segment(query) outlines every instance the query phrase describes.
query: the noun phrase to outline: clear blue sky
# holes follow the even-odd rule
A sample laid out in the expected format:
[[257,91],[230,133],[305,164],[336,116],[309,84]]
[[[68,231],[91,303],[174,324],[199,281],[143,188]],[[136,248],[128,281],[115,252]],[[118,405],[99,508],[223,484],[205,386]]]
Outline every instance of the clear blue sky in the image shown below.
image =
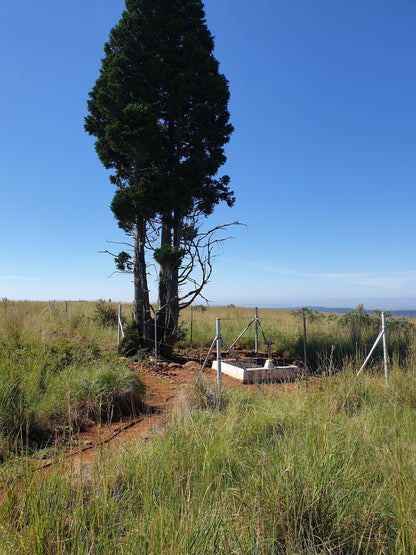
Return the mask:
[[[354,306],[362,301],[368,308],[416,307],[416,0],[206,0],[205,5],[208,26],[215,37],[216,55],[231,86],[230,111],[235,130],[227,149],[228,161],[223,170],[230,175],[237,199],[234,209],[222,207],[210,218],[212,225],[239,220],[248,226],[236,229],[217,261],[206,295],[215,304],[282,306],[317,304],[329,306]],[[124,240],[109,208],[114,190],[95,153],[92,138],[82,131],[88,94],[98,76],[105,41],[124,8],[123,0],[28,1],[3,0],[0,5],[1,126],[0,131],[1,191],[0,214],[0,296],[15,299],[95,299],[132,300],[133,289],[129,275],[108,277],[114,269],[111,257],[98,253],[108,247],[106,240]]]

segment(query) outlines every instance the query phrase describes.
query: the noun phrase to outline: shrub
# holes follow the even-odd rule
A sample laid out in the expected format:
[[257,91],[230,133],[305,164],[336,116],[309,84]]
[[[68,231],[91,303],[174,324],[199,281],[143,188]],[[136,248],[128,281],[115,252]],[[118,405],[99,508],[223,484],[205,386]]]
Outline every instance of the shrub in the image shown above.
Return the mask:
[[359,341],[364,334],[375,331],[378,326],[378,320],[365,311],[363,304],[359,304],[355,309],[344,314],[338,320],[339,325],[347,330],[350,336],[352,341]]
[[[339,318],[338,322],[339,326],[345,330],[349,344],[349,354],[360,354],[356,351],[355,353],[350,349],[356,346],[364,345],[371,346],[376,338],[381,329],[380,311],[378,310],[372,315],[365,311],[363,305],[359,304],[355,310],[346,313]],[[399,363],[405,363],[409,355],[415,335],[415,325],[409,319],[402,317],[391,317],[390,313],[386,312],[386,318],[387,340],[389,356],[397,355]],[[380,341],[375,353],[376,357],[381,356],[382,346]],[[344,352],[347,352],[347,345],[344,345]]]
[[303,316],[305,313],[305,317],[312,322],[313,321],[317,319],[323,318],[323,314],[320,312],[316,310],[305,308],[301,308],[303,309],[299,309],[291,311],[292,316],[296,317]]
[[120,342],[118,349],[118,354],[128,357],[136,357],[136,359],[143,359],[147,357],[147,353],[146,346],[144,342],[143,338],[140,334],[136,324],[134,320],[130,323],[124,327],[124,336]]
[[96,304],[95,314],[94,319],[98,325],[106,328],[111,327],[116,327],[118,323],[118,316],[116,308],[110,303],[107,304],[105,301],[101,300]]

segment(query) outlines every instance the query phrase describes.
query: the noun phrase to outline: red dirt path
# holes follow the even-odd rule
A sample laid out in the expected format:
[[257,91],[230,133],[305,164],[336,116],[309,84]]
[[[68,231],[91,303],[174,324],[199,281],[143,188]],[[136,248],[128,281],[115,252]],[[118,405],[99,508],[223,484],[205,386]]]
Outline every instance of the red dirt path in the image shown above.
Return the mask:
[[[74,468],[90,463],[96,459],[100,452],[105,448],[109,450],[115,448],[128,441],[138,437],[146,439],[149,430],[163,427],[168,416],[174,407],[179,405],[187,391],[191,391],[195,384],[201,369],[201,364],[194,362],[188,362],[184,364],[168,363],[158,364],[157,369],[153,363],[132,363],[146,386],[146,393],[144,397],[145,413],[132,417],[125,417],[120,421],[100,426],[92,425],[78,435],[74,440],[76,447],[64,457],[70,460]],[[222,379],[223,385],[230,387],[242,387],[248,389],[258,387],[254,385],[244,385],[235,379],[223,374]],[[216,383],[216,371],[212,369],[209,361],[204,371],[204,376],[207,382]],[[293,388],[294,384],[270,384],[264,387],[274,389]],[[53,465],[53,461],[43,461],[39,468],[47,469]]]
[[[146,438],[148,430],[163,426],[173,407],[179,404],[187,390],[190,391],[194,386],[201,368],[201,364],[194,362],[189,362],[182,365],[174,363],[167,364],[163,362],[156,367],[151,363],[132,363],[147,388],[144,398],[144,412],[134,417],[124,417],[122,420],[100,426],[93,424],[77,435],[74,439],[75,448],[69,451],[65,457],[70,460],[74,467],[92,462],[98,455],[103,448],[112,449],[136,437]],[[204,377],[209,381],[215,382],[216,372],[210,368],[204,368]],[[228,385],[241,385],[235,380],[223,375],[223,384]],[[39,468],[47,469],[53,466],[52,460],[45,460]]]

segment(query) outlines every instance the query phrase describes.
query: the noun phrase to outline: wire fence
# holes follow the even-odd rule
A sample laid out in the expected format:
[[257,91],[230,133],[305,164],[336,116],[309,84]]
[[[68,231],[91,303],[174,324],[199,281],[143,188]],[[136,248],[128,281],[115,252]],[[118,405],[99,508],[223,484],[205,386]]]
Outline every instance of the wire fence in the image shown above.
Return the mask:
[[[393,318],[388,315],[383,326],[381,313],[371,316],[354,310],[347,314],[321,313],[305,309],[293,311],[263,310],[253,309],[251,320],[247,310],[236,317],[231,310],[221,317],[221,327],[223,336],[232,348],[252,349],[256,353],[261,353],[266,357],[280,358],[282,363],[295,361],[309,371],[331,373],[341,370],[348,361],[363,361],[371,351],[371,366],[375,367],[381,363],[386,367],[387,361],[393,358],[400,364],[405,364],[412,353],[416,337],[414,323],[407,318]],[[207,326],[204,312],[195,326],[195,314],[189,316],[187,321],[183,319],[183,325],[191,326],[193,343],[199,343],[207,346],[214,335],[213,318],[210,326],[211,334],[207,341],[205,330]]]
[[[382,336],[380,315],[369,317],[362,322],[358,319],[346,319],[344,315],[314,312],[306,309],[291,311],[264,309],[242,309],[231,305],[227,307],[212,307],[194,306],[181,314],[178,331],[181,337],[175,346],[179,350],[183,359],[203,361],[216,335],[216,318],[221,318],[221,336],[230,348],[237,353],[243,351],[278,360],[282,364],[296,364],[312,372],[324,372],[331,373],[341,370],[346,360],[356,360],[361,365],[371,351],[370,366],[382,365],[393,358],[400,363],[405,363],[415,344],[415,326],[408,318],[397,319],[387,316]],[[39,320],[51,329],[62,330],[62,335],[78,332],[88,336],[93,323],[95,327],[95,338],[102,337],[102,341],[120,344],[124,337],[128,323],[132,321],[132,303],[119,305],[108,301],[101,301],[116,314],[107,327],[96,324],[95,303],[78,301],[50,301],[46,304],[2,300],[1,314],[7,315],[17,304],[28,313],[37,314]],[[159,340],[154,341],[153,359],[168,361],[162,355],[170,346]],[[148,323],[156,322],[153,316]]]
[[[342,369],[346,359],[365,360],[364,367],[373,356],[372,364],[377,366],[382,359],[387,381],[387,372],[388,358],[397,355],[408,356],[410,341],[414,336],[411,327],[392,327],[393,340],[389,351],[387,340],[387,328],[384,313],[380,313],[381,319],[376,317],[370,320],[370,326],[346,325],[342,317],[329,314],[314,313],[305,309],[294,311],[282,318],[282,312],[278,311],[272,316],[259,317],[259,310],[255,308],[251,319],[247,324],[241,316],[216,318],[215,321],[221,320],[222,331],[216,355],[223,344],[229,356],[235,357],[234,350],[254,350],[254,354],[270,359],[276,358],[279,364],[296,364],[302,366],[305,371],[333,373]],[[187,337],[179,342],[177,346],[193,351],[196,347],[201,351],[208,349],[208,357],[211,353],[219,331],[214,328],[214,319],[202,317],[191,308],[187,319],[181,319],[181,325],[187,333]],[[155,339],[154,360],[158,361],[159,351],[165,344]],[[382,338],[383,344],[377,345]]]

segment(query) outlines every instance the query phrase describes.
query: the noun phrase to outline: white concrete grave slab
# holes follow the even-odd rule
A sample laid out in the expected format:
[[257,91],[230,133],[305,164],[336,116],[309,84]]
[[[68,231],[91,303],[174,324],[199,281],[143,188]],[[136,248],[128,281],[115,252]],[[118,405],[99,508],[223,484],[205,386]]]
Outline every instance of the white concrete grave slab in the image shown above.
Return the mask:
[[[242,360],[247,370],[247,373],[242,366],[234,359],[221,359],[221,372],[245,383],[272,382],[275,381],[290,381],[300,376],[302,370],[297,366],[293,365],[283,366],[275,365],[271,359],[267,359],[263,367],[252,360]],[[218,360],[212,362],[212,369],[218,370]]]

